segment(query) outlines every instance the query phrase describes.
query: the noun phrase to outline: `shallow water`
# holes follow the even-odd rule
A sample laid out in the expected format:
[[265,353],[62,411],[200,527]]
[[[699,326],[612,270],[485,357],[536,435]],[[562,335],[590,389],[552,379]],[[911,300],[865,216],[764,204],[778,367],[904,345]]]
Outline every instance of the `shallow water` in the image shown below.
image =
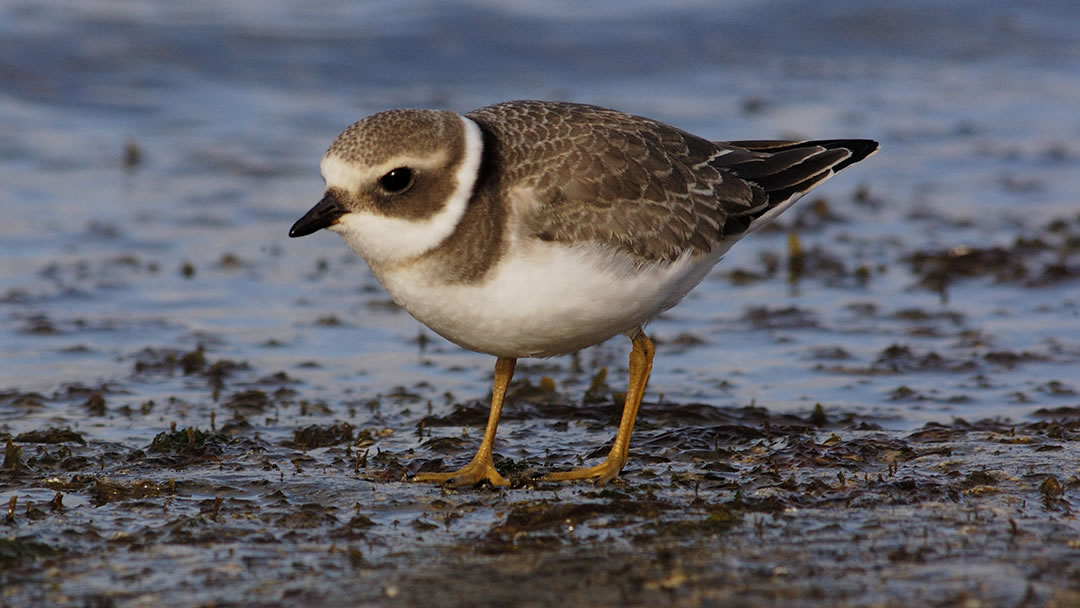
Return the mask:
[[[882,141],[882,153],[846,171],[762,232],[742,242],[686,300],[650,326],[658,355],[626,478],[641,485],[649,442],[677,451],[678,439],[665,444],[664,425],[692,434],[703,422],[688,414],[657,420],[677,405],[702,404],[721,413],[753,404],[775,415],[809,416],[815,405],[898,435],[938,423],[992,419],[1025,426],[1077,404],[1080,351],[1080,148],[1079,9],[1074,3],[918,2],[889,6],[853,2],[637,2],[582,9],[572,2],[330,3],[304,9],[287,2],[6,2],[0,8],[0,206],[0,437],[69,426],[87,441],[86,456],[106,476],[124,479],[123,462],[171,427],[218,428],[241,417],[249,425],[228,435],[272,443],[276,466],[293,466],[281,444],[307,425],[348,424],[379,433],[375,448],[402,460],[464,462],[481,430],[483,405],[466,420],[415,432],[418,418],[443,419],[488,393],[493,358],[460,350],[424,329],[390,302],[361,262],[331,233],[290,241],[287,228],[322,195],[317,160],[338,131],[369,112],[396,106],[446,107],[463,111],[509,98],[550,98],[600,104],[657,118],[714,139],[868,136]],[[554,379],[556,395],[525,394],[509,406],[497,451],[515,460],[566,466],[609,441],[613,413],[580,402],[598,369],[609,370],[599,403],[611,404],[625,379],[627,340],[617,339],[568,358],[521,362],[518,379]],[[386,463],[359,491],[391,497],[364,511],[377,523],[412,520],[440,493],[390,482]],[[111,500],[94,507],[92,484],[66,481],[64,505],[105,534],[152,525]],[[392,567],[491,527],[498,503],[462,515],[455,533],[411,546],[408,559],[366,554]],[[42,464],[31,477],[12,474],[0,486],[23,504],[49,501],[51,469]],[[287,486],[301,504],[356,490],[356,479],[332,475]],[[221,481],[257,506],[268,506],[272,474]],[[46,523],[13,522],[11,537],[44,538],[76,554],[99,546],[47,536]],[[205,469],[181,502],[194,515],[221,492]],[[805,253],[801,273],[791,270],[788,235],[797,235]],[[426,440],[464,434],[468,443],[440,452]],[[911,596],[868,593],[843,596],[862,604]],[[1077,476],[1071,447],[1060,455],[1061,476]],[[337,454],[309,453],[331,471]],[[123,584],[101,572],[99,590]],[[675,470],[694,475],[694,464],[677,460]],[[238,398],[247,390],[263,391],[266,400]],[[199,562],[203,552],[168,557]]]

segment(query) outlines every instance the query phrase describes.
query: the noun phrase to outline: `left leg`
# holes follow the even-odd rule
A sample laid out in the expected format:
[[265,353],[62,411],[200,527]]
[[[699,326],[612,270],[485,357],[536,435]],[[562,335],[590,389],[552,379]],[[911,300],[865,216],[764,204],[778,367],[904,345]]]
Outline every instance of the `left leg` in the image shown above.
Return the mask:
[[586,479],[593,479],[596,484],[601,485],[615,478],[623,468],[627,460],[631,435],[650,374],[655,350],[653,343],[640,328],[632,338],[633,347],[629,357],[629,382],[622,415],[616,437],[607,459],[600,465],[563,472],[550,473],[541,478],[542,481],[560,481]]
[[493,462],[492,451],[501,411],[507,388],[513,376],[516,359],[500,357],[496,360],[492,401],[487,426],[480,446],[472,461],[464,467],[456,471],[435,473],[417,473],[411,481],[446,483],[459,487],[475,485],[486,480],[494,486],[508,486],[511,482],[496,471]]

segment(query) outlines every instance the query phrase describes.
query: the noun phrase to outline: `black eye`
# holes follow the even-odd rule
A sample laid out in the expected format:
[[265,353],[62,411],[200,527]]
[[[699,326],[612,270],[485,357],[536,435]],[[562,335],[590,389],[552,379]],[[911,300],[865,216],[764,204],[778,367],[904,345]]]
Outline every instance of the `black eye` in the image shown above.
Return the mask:
[[389,193],[399,193],[407,189],[412,184],[414,175],[412,170],[406,167],[399,167],[388,172],[379,179],[380,186]]

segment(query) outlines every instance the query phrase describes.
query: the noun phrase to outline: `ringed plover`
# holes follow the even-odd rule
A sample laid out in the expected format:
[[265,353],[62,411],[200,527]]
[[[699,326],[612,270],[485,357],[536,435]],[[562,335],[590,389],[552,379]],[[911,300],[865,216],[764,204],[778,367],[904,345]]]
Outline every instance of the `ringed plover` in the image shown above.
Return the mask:
[[413,480],[468,485],[486,481],[498,487],[510,484],[493,466],[492,451],[504,397],[518,358],[564,355],[624,333],[630,338],[629,381],[622,417],[608,458],[596,466],[547,474],[542,481],[591,480],[599,484],[615,479],[626,462],[631,434],[652,366],[654,346],[642,329],[650,320],[675,305],[701,281],[733,243],[766,224],[839,171],[876,153],[878,143],[861,139],[714,142],[654,120],[599,107],[562,102],[509,101],[462,114],[449,111],[398,109],[377,113],[351,125],[335,139],[320,163],[326,186],[324,198],[293,225],[288,235],[299,238],[324,228],[339,234],[369,265],[372,273],[396,302],[427,327],[459,346],[496,356],[492,403],[486,430],[474,459],[458,471],[416,474]]

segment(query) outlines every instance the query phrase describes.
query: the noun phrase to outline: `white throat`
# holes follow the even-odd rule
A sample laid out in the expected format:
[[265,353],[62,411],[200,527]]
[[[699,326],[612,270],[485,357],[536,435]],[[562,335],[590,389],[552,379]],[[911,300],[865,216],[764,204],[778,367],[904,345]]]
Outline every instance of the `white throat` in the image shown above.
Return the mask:
[[[351,212],[341,216],[329,230],[338,233],[349,247],[374,267],[415,258],[438,246],[452,234],[465,212],[477,179],[483,153],[482,134],[477,124],[467,117],[460,116],[464,132],[464,148],[462,161],[454,175],[457,184],[440,211],[422,220],[411,220],[383,216],[372,213]],[[337,183],[349,183],[348,174],[354,170],[349,163],[338,157],[329,155],[323,158],[321,169],[328,186]]]

